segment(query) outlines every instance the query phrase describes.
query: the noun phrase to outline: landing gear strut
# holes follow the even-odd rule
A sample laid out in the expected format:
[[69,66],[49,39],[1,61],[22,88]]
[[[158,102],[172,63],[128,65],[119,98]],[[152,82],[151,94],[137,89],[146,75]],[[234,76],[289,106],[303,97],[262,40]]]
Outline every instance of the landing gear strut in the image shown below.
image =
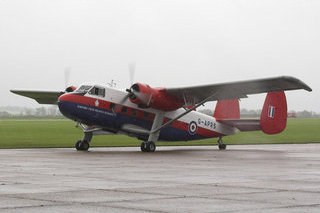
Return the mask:
[[154,142],[150,141],[146,142],[142,142],[141,145],[141,151],[144,152],[154,152],[156,150],[156,146]]
[[155,142],[158,140],[160,132],[158,131],[154,131],[159,127],[160,127],[163,121],[164,116],[164,112],[162,111],[155,113],[155,117],[152,125],[151,132],[149,135],[148,140],[149,141],[142,142],[141,145],[141,151],[144,152],[153,152],[156,150],[156,146]]
[[225,150],[226,148],[226,144],[223,143],[222,138],[223,137],[219,137],[218,142],[219,151],[220,150]]
[[92,138],[93,133],[91,132],[85,132],[82,140],[77,141],[75,145],[75,148],[79,151],[87,151],[90,147],[90,145],[89,144]]

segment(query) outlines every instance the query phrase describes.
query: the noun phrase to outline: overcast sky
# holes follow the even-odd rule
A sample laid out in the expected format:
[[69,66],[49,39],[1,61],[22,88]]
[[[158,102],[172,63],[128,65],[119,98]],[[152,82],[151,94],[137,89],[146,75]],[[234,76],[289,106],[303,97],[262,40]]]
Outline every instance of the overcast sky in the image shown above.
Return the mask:
[[[64,72],[67,67],[71,68],[70,84],[78,85],[84,82],[109,83],[113,78],[117,83],[117,87],[129,87],[128,62],[136,62],[135,81],[147,83],[152,86],[171,87],[205,84],[287,75],[293,76],[302,80],[312,88],[314,92],[300,91],[292,91],[287,93],[289,109],[296,110],[312,110],[320,113],[320,11],[320,0],[312,0],[187,0],[127,0],[82,0],[0,0],[0,106],[19,106],[40,107],[36,102],[10,93],[9,90],[14,88],[63,90],[65,85]],[[260,109],[265,95],[258,95],[242,101],[240,106],[252,109]]]

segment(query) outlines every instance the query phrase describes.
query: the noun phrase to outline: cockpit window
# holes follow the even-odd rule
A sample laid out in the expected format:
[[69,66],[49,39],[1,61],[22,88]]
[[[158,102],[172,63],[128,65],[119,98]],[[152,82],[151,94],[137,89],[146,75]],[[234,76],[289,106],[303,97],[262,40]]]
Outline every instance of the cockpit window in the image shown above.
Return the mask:
[[81,86],[75,91],[80,92],[84,92],[85,93],[89,91],[92,86],[84,85]]
[[105,89],[103,88],[99,88],[101,87],[94,86],[89,92],[89,94],[103,97],[105,96]]

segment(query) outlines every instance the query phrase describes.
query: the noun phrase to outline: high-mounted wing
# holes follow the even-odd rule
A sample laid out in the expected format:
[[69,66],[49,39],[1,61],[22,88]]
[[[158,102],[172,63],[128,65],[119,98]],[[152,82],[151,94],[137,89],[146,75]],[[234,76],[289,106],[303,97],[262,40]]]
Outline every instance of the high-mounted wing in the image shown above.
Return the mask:
[[11,92],[16,94],[34,99],[40,104],[57,104],[57,103],[59,96],[60,96],[66,92],[62,91],[45,91],[27,90],[10,90]]
[[224,100],[230,99],[245,98],[249,95],[254,94],[270,92],[292,90],[300,89],[304,89],[308,91],[313,91],[310,87],[303,82],[296,78],[288,76],[284,76],[280,77],[252,80],[242,81],[226,83],[222,83],[209,85],[189,87],[175,88],[171,88],[163,89],[162,92],[183,99],[189,103],[195,104],[211,96],[209,101]]

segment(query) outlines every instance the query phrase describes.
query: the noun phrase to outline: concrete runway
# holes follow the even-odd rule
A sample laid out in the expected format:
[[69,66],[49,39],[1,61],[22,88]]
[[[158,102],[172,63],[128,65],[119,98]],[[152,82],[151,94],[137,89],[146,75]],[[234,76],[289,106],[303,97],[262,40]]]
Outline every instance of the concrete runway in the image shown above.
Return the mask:
[[157,147],[156,153],[143,153],[137,148],[91,148],[89,152],[78,152],[73,149],[24,149],[0,150],[0,212],[44,213],[49,212],[185,212],[238,212],[242,213],[261,212],[273,213],[292,212],[320,212],[320,144],[306,144],[302,145],[252,145],[228,146],[226,151],[218,151],[216,146],[196,147]]

